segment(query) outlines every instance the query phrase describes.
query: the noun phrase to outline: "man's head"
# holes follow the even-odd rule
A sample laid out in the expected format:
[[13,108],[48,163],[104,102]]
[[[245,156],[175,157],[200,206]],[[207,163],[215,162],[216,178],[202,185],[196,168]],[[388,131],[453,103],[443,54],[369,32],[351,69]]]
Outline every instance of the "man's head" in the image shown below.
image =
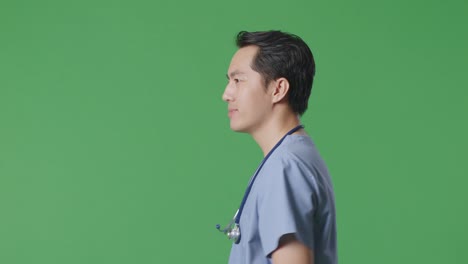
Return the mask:
[[[251,32],[238,32],[236,43],[239,49],[233,57],[228,73],[229,82],[223,95],[223,99],[229,103],[231,123],[231,128],[238,131],[249,132],[255,124],[261,123],[269,113],[269,109],[276,104],[286,104],[292,112],[301,116],[307,108],[315,71],[315,64],[313,56],[307,45],[297,36],[279,31]],[[234,118],[242,119],[243,125],[237,123],[241,121],[234,122]],[[238,115],[243,114],[242,118]]]
[[252,69],[261,74],[265,82],[265,87],[272,81],[282,77],[286,78],[289,82],[290,89],[287,98],[290,106],[294,113],[301,115],[306,111],[315,73],[315,63],[312,53],[306,43],[297,36],[279,31],[251,32],[242,31],[237,36],[236,45],[241,48],[251,45],[260,47],[251,65]]

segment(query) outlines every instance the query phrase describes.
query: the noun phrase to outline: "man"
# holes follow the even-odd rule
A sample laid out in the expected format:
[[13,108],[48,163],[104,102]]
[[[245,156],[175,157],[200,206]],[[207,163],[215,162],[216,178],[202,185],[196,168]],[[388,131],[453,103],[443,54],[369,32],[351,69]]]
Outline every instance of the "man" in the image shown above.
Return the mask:
[[242,31],[237,36],[238,51],[234,55],[228,70],[228,83],[221,98],[227,103],[231,130],[250,134],[264,153],[264,159],[251,179],[243,200],[235,219],[235,223],[222,231],[235,241],[232,247],[229,260],[230,264],[258,264],[263,263],[286,264],[326,264],[337,263],[335,211],[334,195],[331,181],[326,167],[311,139],[300,124],[300,117],[306,110],[315,72],[315,64],[312,53],[306,44],[298,36],[278,31],[254,32]]

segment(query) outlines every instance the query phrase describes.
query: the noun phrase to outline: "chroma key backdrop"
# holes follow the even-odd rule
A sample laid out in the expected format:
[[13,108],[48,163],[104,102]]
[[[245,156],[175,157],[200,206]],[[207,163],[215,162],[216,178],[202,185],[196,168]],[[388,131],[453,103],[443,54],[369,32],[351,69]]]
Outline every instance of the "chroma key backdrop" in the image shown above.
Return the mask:
[[230,132],[226,105],[221,98],[231,57],[236,50],[234,39],[236,32],[277,29],[300,35],[310,46],[318,66],[308,111],[301,119],[330,169],[336,193],[339,259],[342,264],[441,264],[461,264],[468,263],[468,88],[468,3],[460,0],[434,1],[372,0],[304,1],[175,1],[109,0],[57,1],[1,0],[0,5],[0,264],[70,264],[227,263],[231,242],[215,229],[215,224],[227,224],[238,207],[249,179],[262,159],[262,153],[249,135]]

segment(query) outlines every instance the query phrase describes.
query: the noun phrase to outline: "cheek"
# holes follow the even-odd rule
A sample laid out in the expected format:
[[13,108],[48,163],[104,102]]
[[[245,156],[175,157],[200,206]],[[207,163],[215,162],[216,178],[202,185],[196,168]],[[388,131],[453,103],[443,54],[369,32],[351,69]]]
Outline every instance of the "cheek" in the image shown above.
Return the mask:
[[240,93],[239,93],[237,98],[241,104],[243,109],[249,111],[249,115],[254,115],[259,114],[256,112],[263,112],[268,106],[269,99],[267,94],[264,89],[260,83],[256,83],[243,86]]
[[249,111],[251,116],[263,116],[267,111],[268,113],[268,106],[269,108],[268,102],[264,96],[260,96],[257,94],[249,98],[248,103]]

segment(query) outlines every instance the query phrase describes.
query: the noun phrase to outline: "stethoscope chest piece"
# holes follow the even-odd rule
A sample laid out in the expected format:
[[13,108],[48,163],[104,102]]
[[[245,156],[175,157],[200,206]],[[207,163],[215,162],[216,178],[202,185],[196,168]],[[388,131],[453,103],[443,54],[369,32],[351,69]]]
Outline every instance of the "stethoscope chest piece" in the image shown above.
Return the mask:
[[234,243],[238,244],[240,241],[241,234],[240,231],[240,226],[237,224],[235,224],[231,231],[227,233],[228,238],[231,240],[233,240]]
[[219,224],[215,227],[221,232],[227,235],[228,239],[233,241],[236,245],[237,244],[240,242],[241,233],[239,224],[235,222],[237,217],[238,211],[237,211],[233,218],[227,226],[223,229],[221,229]]

